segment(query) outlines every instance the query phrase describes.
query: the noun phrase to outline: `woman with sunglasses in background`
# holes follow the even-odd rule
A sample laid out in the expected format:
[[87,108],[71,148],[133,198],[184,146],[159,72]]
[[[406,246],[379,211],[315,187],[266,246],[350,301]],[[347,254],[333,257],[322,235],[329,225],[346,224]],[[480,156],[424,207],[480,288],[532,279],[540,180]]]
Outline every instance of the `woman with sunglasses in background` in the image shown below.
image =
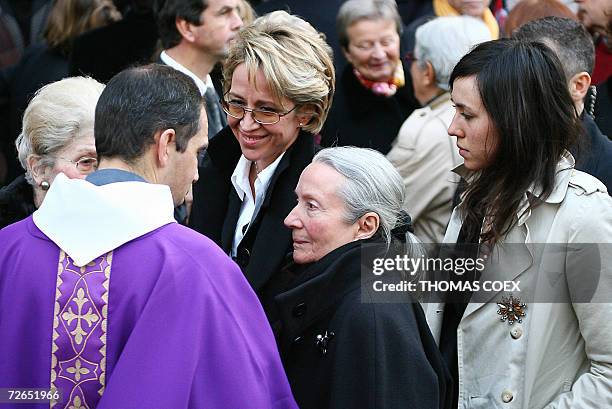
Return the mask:
[[49,84],[39,90],[29,104],[24,113],[22,131],[15,143],[17,148],[19,161],[26,172],[0,191],[0,228],[25,218],[34,212],[42,203],[46,193],[57,174],[61,172],[70,178],[84,178],[96,169],[97,163],[94,134],[94,117],[96,104],[104,86],[91,78],[73,77]]
[[319,132],[327,115],[334,91],[335,76],[330,48],[319,33],[308,23],[283,11],[278,11],[258,18],[253,24],[242,29],[233,42],[223,67],[224,87],[222,106],[227,115],[228,126],[212,139],[200,168],[200,179],[194,186],[194,202],[189,225],[215,241],[236,261],[259,296],[275,292],[271,277],[280,269],[292,247],[291,231],[284,226],[283,221],[295,204],[295,189],[301,172],[311,161],[315,152],[314,134]]

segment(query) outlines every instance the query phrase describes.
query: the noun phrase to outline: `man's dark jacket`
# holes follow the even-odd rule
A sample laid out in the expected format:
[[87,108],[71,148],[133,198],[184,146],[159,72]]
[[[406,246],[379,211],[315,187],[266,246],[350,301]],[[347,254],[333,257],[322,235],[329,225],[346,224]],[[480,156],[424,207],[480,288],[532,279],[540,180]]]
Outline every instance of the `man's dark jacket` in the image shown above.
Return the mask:
[[572,149],[572,154],[576,155],[576,168],[597,178],[607,186],[608,194],[612,195],[612,141],[602,134],[592,117],[583,112],[582,122],[586,133],[586,139],[576,148]]

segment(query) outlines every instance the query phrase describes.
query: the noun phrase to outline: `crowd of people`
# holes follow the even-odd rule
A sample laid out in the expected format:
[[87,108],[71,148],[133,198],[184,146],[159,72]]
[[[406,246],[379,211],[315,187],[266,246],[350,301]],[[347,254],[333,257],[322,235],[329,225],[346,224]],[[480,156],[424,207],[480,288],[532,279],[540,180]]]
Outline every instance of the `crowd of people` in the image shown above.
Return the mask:
[[[249,3],[245,0],[84,1],[56,0],[26,10],[7,0],[15,14],[0,19],[0,81],[0,104],[5,130],[0,139],[0,357],[0,406],[71,408],[290,408],[549,409],[612,408],[612,142],[609,129],[611,68],[605,64],[612,35],[612,1],[582,0],[573,5],[550,0],[523,0],[512,4],[451,0],[409,4],[392,0],[349,0],[331,4],[336,26],[298,1]],[[474,261],[483,268],[439,269],[389,267],[394,259]],[[513,284],[512,290],[478,291],[480,282]],[[421,283],[434,284],[437,290],[411,289]],[[372,269],[378,259],[385,268],[384,274]],[[33,390],[50,392],[32,398]],[[444,281],[454,290],[439,290]],[[91,57],[93,44],[102,49]]]

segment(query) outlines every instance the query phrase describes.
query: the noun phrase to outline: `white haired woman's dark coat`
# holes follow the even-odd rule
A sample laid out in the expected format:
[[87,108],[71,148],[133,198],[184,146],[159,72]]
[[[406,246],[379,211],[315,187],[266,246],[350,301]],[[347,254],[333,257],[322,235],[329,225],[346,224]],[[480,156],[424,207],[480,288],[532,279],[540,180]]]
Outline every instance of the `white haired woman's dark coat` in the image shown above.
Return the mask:
[[378,303],[368,302],[373,295],[372,286],[361,284],[361,245],[365,241],[356,241],[337,248],[315,263],[305,266],[289,265],[286,276],[292,272],[297,279],[275,298],[274,312],[268,311],[268,317],[278,317],[272,324],[276,335],[284,365],[297,403],[302,409],[349,408],[369,409],[382,408],[389,409],[402,408],[429,409],[450,408],[451,385],[450,378],[426,322],[421,306],[407,298],[404,303]]

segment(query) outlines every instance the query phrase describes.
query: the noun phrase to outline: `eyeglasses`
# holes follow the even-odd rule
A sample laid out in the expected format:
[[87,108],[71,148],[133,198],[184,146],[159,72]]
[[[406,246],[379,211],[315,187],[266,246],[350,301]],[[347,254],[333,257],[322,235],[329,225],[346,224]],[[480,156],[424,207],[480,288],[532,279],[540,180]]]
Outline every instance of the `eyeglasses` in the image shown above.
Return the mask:
[[98,159],[91,157],[82,157],[76,161],[66,158],[62,157],[58,157],[58,159],[64,160],[68,162],[73,163],[77,169],[79,171],[83,174],[88,174],[96,170],[98,166]]
[[282,117],[287,115],[296,109],[297,105],[287,112],[277,112],[259,109],[248,108],[240,104],[229,102],[222,98],[220,102],[224,111],[230,116],[239,120],[243,119],[247,112],[251,113],[254,121],[263,125],[270,125],[278,123]]

